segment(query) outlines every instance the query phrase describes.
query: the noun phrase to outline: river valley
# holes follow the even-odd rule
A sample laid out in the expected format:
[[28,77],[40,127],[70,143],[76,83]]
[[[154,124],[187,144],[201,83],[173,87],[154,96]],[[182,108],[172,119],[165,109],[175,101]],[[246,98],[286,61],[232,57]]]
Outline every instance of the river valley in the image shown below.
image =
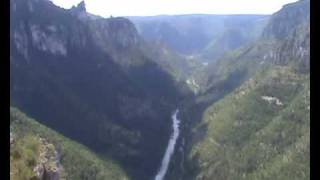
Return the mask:
[[179,109],[176,109],[172,116],[172,123],[173,131],[171,136],[164,156],[162,161],[161,166],[156,176],[155,175],[155,180],[163,180],[165,176],[168,169],[169,163],[170,165],[170,160],[174,152],[177,139],[178,139],[180,131],[179,128],[180,121],[177,117],[178,112],[179,114]]

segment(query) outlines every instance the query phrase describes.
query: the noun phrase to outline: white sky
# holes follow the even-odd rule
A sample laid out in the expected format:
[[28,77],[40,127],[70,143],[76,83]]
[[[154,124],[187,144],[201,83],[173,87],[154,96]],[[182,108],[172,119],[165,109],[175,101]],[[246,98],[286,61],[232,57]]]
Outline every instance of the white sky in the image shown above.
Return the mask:
[[[296,0],[85,0],[87,11],[93,14],[99,15],[105,17],[109,17],[110,15],[117,16],[142,16],[161,15],[166,14],[170,15],[175,14],[190,14],[194,13],[201,14],[271,14],[279,10],[283,5],[288,3],[298,1]],[[69,9],[72,5],[76,5],[82,0],[51,0],[57,5]]]

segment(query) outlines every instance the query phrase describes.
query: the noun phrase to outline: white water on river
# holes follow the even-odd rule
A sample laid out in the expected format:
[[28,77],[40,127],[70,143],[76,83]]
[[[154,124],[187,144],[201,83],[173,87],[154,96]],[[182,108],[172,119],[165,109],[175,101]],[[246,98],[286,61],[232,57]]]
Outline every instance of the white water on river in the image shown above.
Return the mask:
[[177,115],[179,111],[179,109],[177,109],[172,116],[172,119],[173,133],[170,138],[169,140],[169,144],[168,145],[164,156],[162,162],[160,169],[155,178],[155,180],[163,180],[166,173],[167,172],[171,157],[174,151],[176,142],[178,138],[180,132],[179,131],[179,127],[180,121],[177,117]]

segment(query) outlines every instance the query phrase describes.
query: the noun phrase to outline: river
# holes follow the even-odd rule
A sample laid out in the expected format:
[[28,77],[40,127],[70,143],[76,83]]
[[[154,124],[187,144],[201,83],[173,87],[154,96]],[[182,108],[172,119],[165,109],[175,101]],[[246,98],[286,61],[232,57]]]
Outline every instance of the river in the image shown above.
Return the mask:
[[172,123],[173,131],[171,136],[164,156],[162,160],[161,166],[156,176],[155,175],[155,180],[163,180],[165,176],[168,169],[169,164],[172,156],[174,152],[176,142],[178,138],[180,132],[179,129],[180,120],[177,117],[177,115],[179,111],[179,109],[177,109],[173,114],[171,118],[172,118]]

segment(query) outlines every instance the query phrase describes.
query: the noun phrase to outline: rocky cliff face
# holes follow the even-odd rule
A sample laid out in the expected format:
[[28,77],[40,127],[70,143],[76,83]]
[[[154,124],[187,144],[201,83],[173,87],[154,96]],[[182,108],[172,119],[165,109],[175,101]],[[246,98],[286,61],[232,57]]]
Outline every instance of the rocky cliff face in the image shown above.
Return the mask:
[[[18,107],[32,117],[66,136],[82,143],[99,153],[110,155],[123,164],[130,175],[137,179],[147,179],[154,175],[161,160],[170,131],[170,116],[179,99],[183,97],[171,75],[166,71],[150,56],[140,49],[144,46],[133,24],[125,18],[110,18],[106,19],[88,14],[83,3],[78,6],[68,10],[57,7],[47,0],[10,0],[10,72],[11,104]],[[153,139],[158,139],[157,143]]]
[[60,162],[61,161],[60,157],[60,153],[54,145],[50,143],[45,139],[40,137],[39,139],[40,145],[38,157],[39,161],[37,165],[34,167],[34,171],[36,174],[38,179],[41,180],[61,180],[65,179],[64,175],[63,168]]
[[[309,28],[310,13],[309,4],[304,1],[298,1],[298,2],[284,6],[284,8],[272,15],[266,26],[263,30],[263,34],[253,42],[241,46],[236,49],[230,50],[214,62],[210,63],[200,71],[195,73],[192,75],[201,88],[203,92],[212,89],[220,89],[214,84],[220,84],[222,79],[226,79],[230,76],[238,71],[240,73],[234,78],[239,78],[238,83],[242,79],[251,75],[262,66],[267,64],[288,65],[295,67],[299,71],[307,72],[310,66],[310,26]],[[217,47],[222,48],[217,43]]]
[[169,179],[222,179],[310,179],[310,173],[309,163],[310,131],[310,44],[309,1],[300,1],[287,5],[272,16],[261,38],[247,46],[231,52],[213,64],[209,64],[205,74],[209,77],[207,82],[209,87],[206,91],[198,96],[182,113],[182,118],[185,122],[180,141],[181,151],[176,152],[176,161]]
[[308,23],[304,24],[302,24],[295,28],[291,34],[287,37],[281,45],[281,46],[276,53],[279,55],[275,58],[275,63],[284,65],[292,63],[296,66],[299,71],[308,72],[310,69],[310,27]]
[[295,63],[296,67],[299,67],[299,70],[303,71],[307,71],[310,67],[310,0],[300,0],[298,2],[286,5],[278,12],[273,15],[270,21],[264,31],[262,38],[269,39],[275,39],[278,43],[275,49],[272,59],[273,63],[285,65]]
[[[104,18],[90,14],[91,13],[86,12],[85,3],[81,2],[78,6],[70,9],[71,13],[81,21],[85,23],[88,26],[92,39],[97,46],[105,52],[109,54],[113,57],[114,62],[120,65],[125,67],[141,63],[145,63],[146,62],[141,60],[144,55],[140,52],[143,45],[143,42],[139,36],[135,27],[128,19],[119,17],[115,18]],[[141,57],[128,57],[128,53],[129,54],[135,53]]]
[[270,20],[263,33],[263,37],[268,38],[283,39],[289,35],[294,29],[296,27],[300,24],[307,22],[309,22],[310,16],[310,0],[301,0],[297,2],[285,5],[284,5],[282,9],[274,14],[273,15]]
[[[88,22],[93,38],[97,45],[107,53],[111,54],[116,63],[126,67],[134,65],[140,65],[146,62],[142,60],[145,55],[141,53],[142,41],[138,35],[137,31],[132,23],[127,19],[118,17],[120,18],[98,19]],[[132,54],[136,55],[129,57],[128,54]]]

